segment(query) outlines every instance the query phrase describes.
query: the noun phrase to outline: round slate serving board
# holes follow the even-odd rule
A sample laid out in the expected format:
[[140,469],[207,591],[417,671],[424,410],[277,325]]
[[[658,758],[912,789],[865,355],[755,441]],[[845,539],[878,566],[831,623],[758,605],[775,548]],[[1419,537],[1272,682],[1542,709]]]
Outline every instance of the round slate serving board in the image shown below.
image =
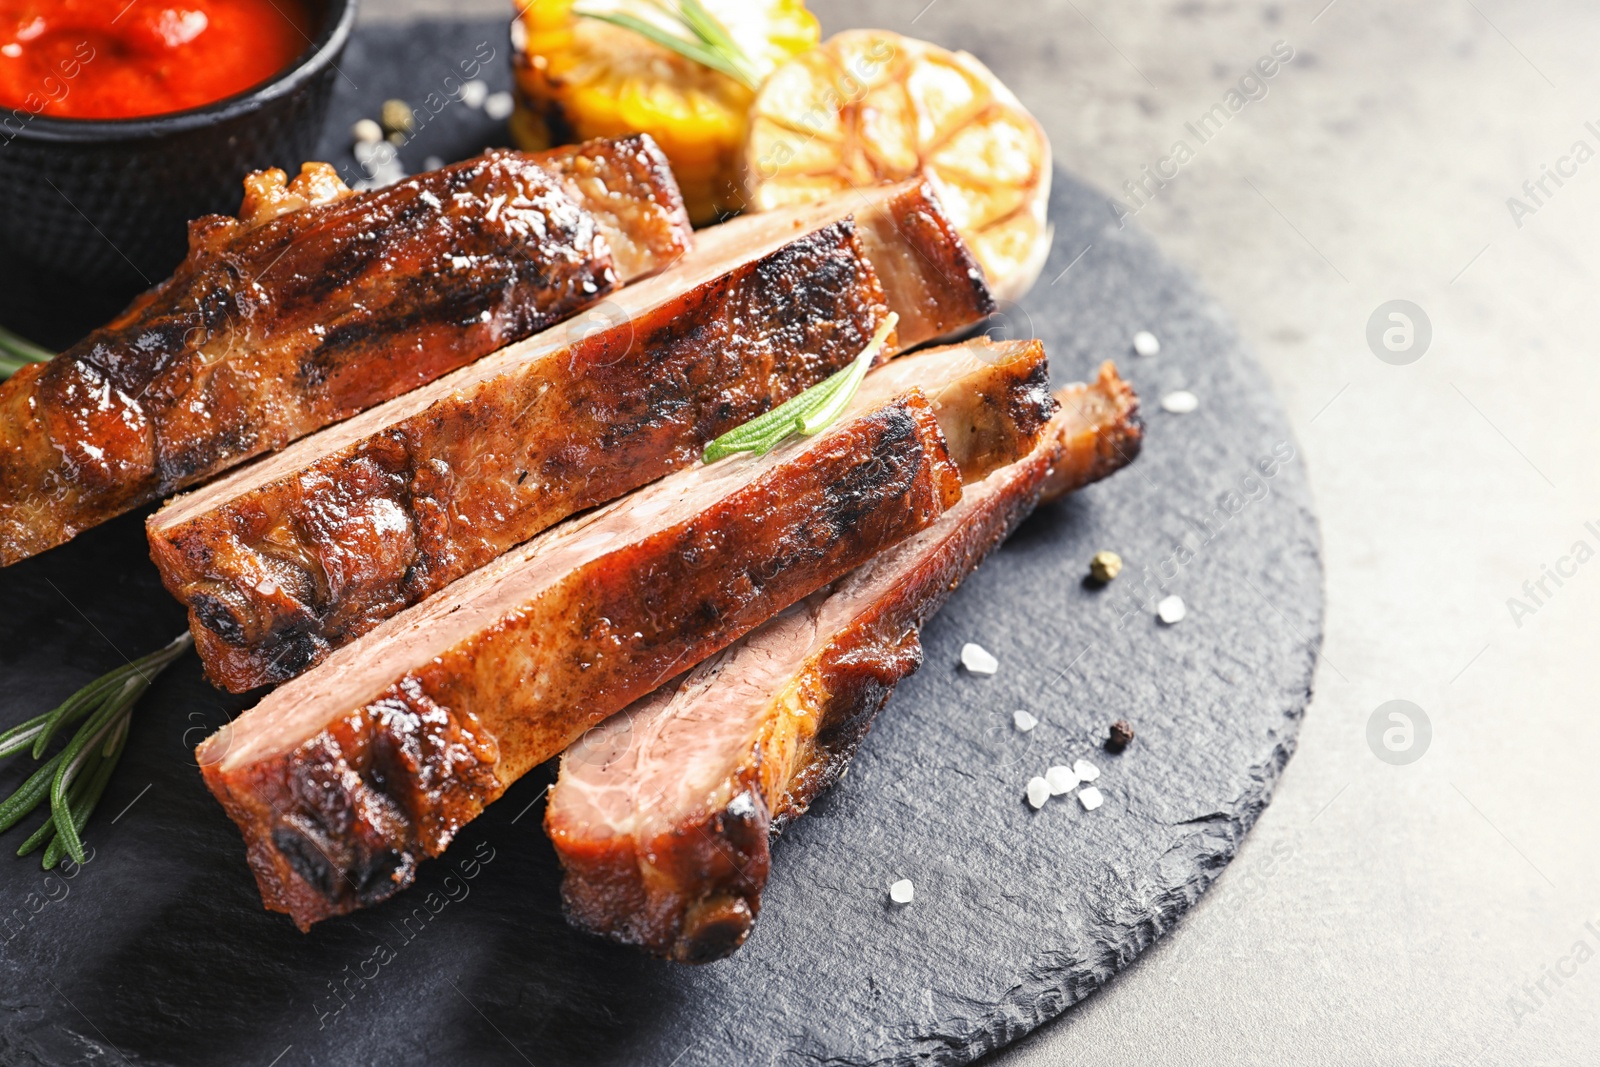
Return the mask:
[[[35,859],[0,859],[0,1063],[260,1064],[499,1064],[966,1063],[1019,1036],[1095,990],[1182,915],[1221,869],[1268,800],[1308,700],[1322,614],[1318,537],[1302,462],[1265,381],[1221,311],[1136,232],[1117,228],[1101,196],[1059,173],[1051,206],[1056,246],[1038,287],[992,323],[995,334],[1044,338],[1059,382],[1080,378],[1113,357],[1144,398],[1148,428],[1143,457],[1109,482],[1037,513],[961,589],[925,632],[926,666],[897,692],[843,781],[780,840],[761,919],[735,957],[698,969],[662,963],[572,932],[559,917],[557,866],[541,827],[548,767],[519,782],[396,900],[299,935],[285,917],[263,912],[236,830],[204,789],[190,753],[195,743],[250,702],[211,690],[192,656],[171,670],[143,701],[126,757],[87,832],[93,858],[70,878],[42,872]],[[37,713],[103,671],[164,641],[184,624],[146,557],[139,516],[125,517],[0,574],[0,726]],[[472,22],[366,28],[353,41],[323,151],[347,164],[348,124],[390,95],[421,101],[484,45],[497,53],[484,72],[495,90],[506,85],[504,23]],[[429,122],[403,154],[413,169],[429,154],[454,159],[504,138],[503,124],[455,103]],[[1032,811],[1023,798],[1028,777],[1079,757],[1100,765],[1104,807],[1087,813],[1069,796]],[[1088,557],[1099,548],[1117,549],[1128,565],[1108,589],[1083,584]],[[998,675],[973,677],[957,665],[963,642],[977,641],[1000,658]],[[1136,725],[1138,740],[1120,757],[1099,751],[1108,723],[1121,717]],[[1188,619],[1168,628],[1152,609],[1161,587],[1185,599]],[[1166,414],[1157,399],[1182,387],[1201,398],[1194,414]],[[1143,327],[1162,339],[1158,357],[1132,356],[1129,339]],[[890,905],[885,887],[905,876],[917,886],[914,905]],[[0,789],[9,794],[27,767],[0,765]],[[1039,718],[1031,734],[1011,726],[1019,708]]]

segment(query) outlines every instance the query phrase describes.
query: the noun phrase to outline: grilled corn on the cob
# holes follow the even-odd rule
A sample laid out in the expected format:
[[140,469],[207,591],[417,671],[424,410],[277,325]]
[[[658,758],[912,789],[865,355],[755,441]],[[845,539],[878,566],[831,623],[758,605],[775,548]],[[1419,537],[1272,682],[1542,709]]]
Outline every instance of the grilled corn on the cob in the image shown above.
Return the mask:
[[[526,6],[513,28],[518,109],[512,120],[513,137],[521,148],[535,150],[570,141],[643,131],[652,135],[670,159],[692,221],[702,225],[742,206],[737,178],[752,90],[733,78],[692,61],[628,29],[579,15],[581,11],[627,14],[672,30],[675,0],[585,0],[539,0]],[[701,0],[749,60],[755,74],[762,78],[790,57],[813,47],[820,37],[818,25],[801,0]]]

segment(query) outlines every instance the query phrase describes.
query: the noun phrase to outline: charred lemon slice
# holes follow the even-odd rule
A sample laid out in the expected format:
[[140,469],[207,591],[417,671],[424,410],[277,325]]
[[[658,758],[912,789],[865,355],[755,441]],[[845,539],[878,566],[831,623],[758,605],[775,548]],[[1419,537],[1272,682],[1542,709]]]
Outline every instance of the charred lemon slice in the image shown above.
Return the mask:
[[791,59],[769,76],[754,100],[745,148],[743,178],[747,206],[758,211],[827,196],[850,188],[924,174],[935,187],[949,215],[984,268],[997,298],[1016,300],[1034,283],[1047,255],[1051,237],[1045,217],[1051,178],[1050,148],[1042,129],[1016,98],[977,58],[886,31],[859,30],[840,33],[815,49]]
[[[701,225],[739,208],[738,169],[753,90],[735,78],[694,61],[631,30],[582,14],[625,15],[677,33],[677,0],[540,0],[526,5],[512,29],[518,106],[512,120],[512,136],[519,147],[533,151],[581,139],[648,132],[669,157],[692,220]],[[797,53],[813,48],[820,36],[818,25],[801,0],[701,0],[701,5],[724,28],[746,60],[756,83]]]

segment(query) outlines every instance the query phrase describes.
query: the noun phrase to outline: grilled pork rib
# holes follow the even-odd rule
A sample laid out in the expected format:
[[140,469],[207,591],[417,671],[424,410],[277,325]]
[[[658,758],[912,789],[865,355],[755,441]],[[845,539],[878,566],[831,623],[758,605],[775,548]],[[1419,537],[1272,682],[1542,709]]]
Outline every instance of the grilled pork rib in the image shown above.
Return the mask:
[[[456,831],[530,768],[560,752],[586,729],[899,540],[924,528],[959,498],[962,461],[992,462],[991,443],[1009,439],[1030,450],[1055,407],[1045,386],[1043,352],[1036,343],[1007,346],[987,361],[935,352],[906,359],[945,400],[939,407],[894,377],[871,375],[839,421],[815,437],[791,442],[764,457],[740,457],[681,470],[611,505],[549,531],[382,624],[275,691],[196,750],[207,783],[240,828],[267,908],[288,912],[300,927],[384,899],[411,882],[417,862],[442,851]],[[1019,412],[1032,426],[962,438],[973,452],[949,452],[943,427],[982,424],[993,410]],[[972,388],[944,390],[959,377]]]
[[937,523],[768,622],[732,646],[588,733],[565,753],[547,808],[546,826],[564,868],[563,896],[568,916],[579,927],[673,960],[699,963],[727,955],[742,943],[756,917],[770,867],[769,832],[802,813],[819,793],[838,778],[898,681],[920,665],[919,630],[965,575],[1029,513],[1042,493],[1065,493],[1106,476],[1138,455],[1140,427],[1133,393],[1106,363],[1094,384],[1070,387],[1057,394],[1062,406],[1035,452],[973,486]]
[[134,302],[119,318],[48,363],[25,368],[0,387],[0,564],[9,564],[68,540],[77,532],[407,391],[569,316],[633,278],[663,267],[686,251],[691,235],[675,183],[660,149],[644,136],[533,155],[497,151],[369,193],[350,194],[326,164],[310,164],[287,186],[279,170],[251,175],[240,217],[209,216],[191,224],[189,255],[172,277]]
[[1141,450],[1143,433],[1138,400],[1131,386],[1117,374],[1114,364],[1108,361],[1102,364],[1093,383],[1070,386],[1054,394],[1064,411],[1056,421],[1059,446],[1040,498],[1048,502],[1105,478],[1133,462]]
[[350,421],[303,440],[283,452],[171,503],[148,522],[151,551],[169,590],[188,607],[198,649],[212,681],[235,692],[289,679],[387,618],[579,510],[609,501],[697,458],[705,443],[837,370],[861,351],[885,313],[885,288],[898,294],[900,348],[970,324],[989,312],[987,290],[926,186],[910,184],[797,211],[735,220],[699,235],[698,247],[670,270],[620,292],[605,306]]

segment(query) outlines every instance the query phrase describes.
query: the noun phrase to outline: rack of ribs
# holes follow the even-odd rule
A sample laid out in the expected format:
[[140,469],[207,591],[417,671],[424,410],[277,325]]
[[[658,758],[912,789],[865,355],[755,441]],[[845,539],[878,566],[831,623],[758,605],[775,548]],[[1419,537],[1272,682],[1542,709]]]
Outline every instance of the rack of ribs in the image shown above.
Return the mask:
[[351,194],[327,164],[307,164],[291,183],[277,170],[251,174],[239,217],[209,216],[190,225],[190,252],[173,276],[136,300],[119,317],[47,363],[27,367],[0,386],[0,565],[10,564],[68,540],[84,529],[213,475],[414,388],[574,314],[632,279],[657,271],[686,252],[692,235],[667,160],[647,135],[529,155],[499,150],[368,193]]
[[555,527],[381,624],[273,693],[201,744],[195,752],[207,784],[240,828],[266,907],[288,913],[300,927],[385,899],[412,882],[418,862],[442,852],[455,833],[522,774],[556,755],[596,724],[880,552],[929,526],[960,498],[963,477],[981,470],[1032,450],[1054,411],[1042,347],[1034,342],[935,349],[871,373],[836,423],[769,452],[684,468],[612,504]]
[[597,506],[695,461],[707,442],[823,379],[858,354],[888,310],[899,315],[895,348],[902,350],[980,321],[993,307],[981,274],[926,184],[913,182],[856,193],[824,204],[738,219],[698,234],[697,247],[665,272],[616,293],[605,305],[316,435],[170,503],[147,522],[151,552],[169,591],[187,606],[198,650],[214,683],[236,692],[289,679],[388,618],[577,511]]
[[546,810],[546,826],[564,869],[563,896],[568,918],[580,928],[679,962],[703,962],[725,956],[742,944],[755,920],[771,865],[770,836],[801,813],[840,775],[898,682],[921,664],[920,629],[961,581],[1045,497],[1062,495],[1111,474],[1138,455],[1141,431],[1133,392],[1106,363],[1094,384],[1069,387],[1057,394],[1062,407],[1033,453],[966,488],[963,498],[933,525],[769,621],[736,644],[592,730],[566,752]]

